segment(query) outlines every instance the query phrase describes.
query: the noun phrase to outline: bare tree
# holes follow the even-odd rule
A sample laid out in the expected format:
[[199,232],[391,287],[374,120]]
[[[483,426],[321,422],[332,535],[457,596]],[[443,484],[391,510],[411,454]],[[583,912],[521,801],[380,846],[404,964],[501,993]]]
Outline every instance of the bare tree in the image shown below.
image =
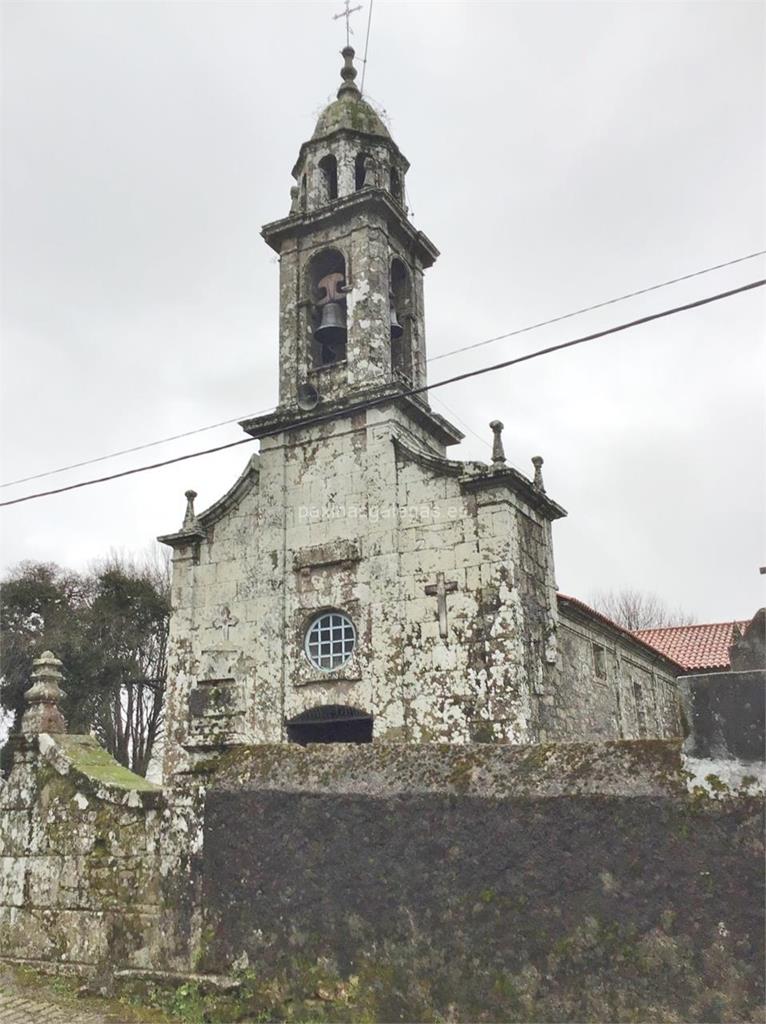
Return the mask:
[[[93,731],[108,751],[121,763],[144,775],[162,740],[164,695],[167,670],[167,643],[170,608],[169,563],[161,554],[137,560],[126,554],[112,553],[106,560],[79,574],[53,564],[25,562],[8,572],[0,583],[0,713],[0,729],[18,731],[25,705],[24,693],[29,683],[32,662],[43,650],[51,649],[62,659],[66,676],[64,710],[71,732]],[[10,754],[6,746],[0,754],[0,767],[8,767]]]
[[681,608],[671,609],[655,594],[630,588],[625,588],[618,591],[600,591],[591,596],[591,603],[594,608],[624,628],[632,631],[693,623],[695,617]]
[[104,562],[91,568],[95,581],[95,594],[90,606],[89,623],[94,646],[109,652],[98,665],[96,698],[93,708],[93,728],[99,738],[116,759],[140,774],[146,774],[157,744],[161,741],[164,722],[164,700],[167,671],[167,653],[170,577],[169,561],[159,555],[138,560],[113,551]]

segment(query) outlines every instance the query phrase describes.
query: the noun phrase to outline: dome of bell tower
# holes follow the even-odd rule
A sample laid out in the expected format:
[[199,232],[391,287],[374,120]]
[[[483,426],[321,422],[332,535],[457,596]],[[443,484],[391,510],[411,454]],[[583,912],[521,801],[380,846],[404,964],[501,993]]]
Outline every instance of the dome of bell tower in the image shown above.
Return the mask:
[[344,58],[337,98],[325,107],[318,119],[312,137],[302,144],[292,175],[298,184],[293,189],[291,214],[312,213],[367,188],[383,189],[406,214],[405,195],[405,177],[410,165],[393,140],[379,113],[363,97],[355,81],[357,71],[353,64],[354,52],[353,47],[347,46],[341,51]]
[[338,130],[343,129],[380,137],[390,140],[390,134],[377,113],[369,103],[364,100],[355,82],[357,71],[353,64],[355,52],[351,46],[344,48],[342,52],[345,62],[341,72],[342,82],[337,94],[337,98],[323,110],[317,122],[312,139],[322,138]]

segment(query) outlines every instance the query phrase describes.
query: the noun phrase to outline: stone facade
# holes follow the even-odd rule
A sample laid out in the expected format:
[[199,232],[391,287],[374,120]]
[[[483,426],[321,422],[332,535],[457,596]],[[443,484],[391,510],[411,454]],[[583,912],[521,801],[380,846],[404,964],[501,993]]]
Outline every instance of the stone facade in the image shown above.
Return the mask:
[[[374,716],[376,738],[466,740],[476,737],[524,743],[535,735],[538,700],[557,667],[549,646],[555,630],[556,607],[547,518],[559,509],[514,471],[455,463],[428,452],[404,414],[391,407],[266,439],[232,496],[197,519],[205,538],[175,539],[173,599],[169,758],[176,746],[208,748],[218,742],[271,742],[284,737],[284,721],[313,706],[338,704],[365,709]],[[303,637],[313,616],[328,608],[339,608],[351,617],[358,637],[353,657],[332,673],[313,668],[304,654]],[[457,588],[446,596],[446,636],[439,621],[439,597],[425,591],[441,575]]]
[[[499,421],[491,424],[495,437],[492,464],[451,460],[446,453],[463,435],[429,407],[426,392],[423,275],[439,254],[431,241],[408,221],[403,186],[408,165],[379,118],[355,88],[351,51],[344,51],[343,85],[299,154],[289,217],[266,225],[262,235],[280,257],[280,404],[274,413],[241,424],[262,445],[230,492],[199,516],[190,504],[181,531],[160,538],[175,549],[166,768],[171,774],[220,746],[286,740],[296,718],[325,710],[369,719],[374,740],[526,743],[534,740],[673,735],[677,730],[671,664],[614,628],[603,642],[604,623],[591,621],[584,633],[570,621],[560,636],[550,524],[567,513],[545,493],[539,457],[531,480],[506,464]],[[331,669],[313,666],[304,647],[308,630],[322,613],[346,615],[356,640],[352,656]],[[610,652],[609,681],[582,669],[594,643],[604,643]]]
[[669,738],[681,734],[680,705],[673,663],[624,630],[578,600],[559,595],[559,644],[562,669],[556,694],[550,705],[546,722],[551,737],[566,740]]

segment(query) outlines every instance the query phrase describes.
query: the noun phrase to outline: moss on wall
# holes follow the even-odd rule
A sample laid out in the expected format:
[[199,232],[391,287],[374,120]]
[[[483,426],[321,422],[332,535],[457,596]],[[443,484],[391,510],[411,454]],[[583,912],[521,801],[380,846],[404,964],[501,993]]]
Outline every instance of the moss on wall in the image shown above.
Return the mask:
[[161,792],[161,787],[134,773],[119,763],[104,750],[91,735],[66,735],[55,736],[56,744],[70,762],[73,768],[93,781],[124,790],[131,790],[139,792]]
[[[503,748],[438,746],[344,751],[239,750],[227,756],[207,795],[202,873],[205,941],[198,963],[207,972],[250,971],[239,998],[248,1011],[286,1020],[687,1021],[754,1020],[763,1001],[763,846],[761,802],[751,797],[688,792],[675,745],[648,741],[600,746]],[[242,1019],[235,999],[223,1020]]]

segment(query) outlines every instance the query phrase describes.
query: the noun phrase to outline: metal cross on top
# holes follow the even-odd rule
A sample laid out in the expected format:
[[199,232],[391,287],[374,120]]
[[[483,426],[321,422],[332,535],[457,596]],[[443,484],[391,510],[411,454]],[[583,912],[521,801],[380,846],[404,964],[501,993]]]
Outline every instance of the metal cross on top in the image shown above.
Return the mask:
[[446,594],[457,591],[457,583],[453,581],[451,582],[445,582],[445,577],[444,573],[437,573],[437,584],[427,585],[425,589],[426,596],[437,596],[437,606],[439,622],[439,632],[441,637],[445,639],[448,635],[447,608]]
[[350,27],[350,18],[351,14],[362,9],[363,5],[361,4],[354,7],[350,7],[350,0],[345,0],[345,10],[334,15],[333,16],[333,21],[343,17],[346,19],[346,34],[347,38],[346,42],[346,46],[350,46],[350,35],[352,31]]

